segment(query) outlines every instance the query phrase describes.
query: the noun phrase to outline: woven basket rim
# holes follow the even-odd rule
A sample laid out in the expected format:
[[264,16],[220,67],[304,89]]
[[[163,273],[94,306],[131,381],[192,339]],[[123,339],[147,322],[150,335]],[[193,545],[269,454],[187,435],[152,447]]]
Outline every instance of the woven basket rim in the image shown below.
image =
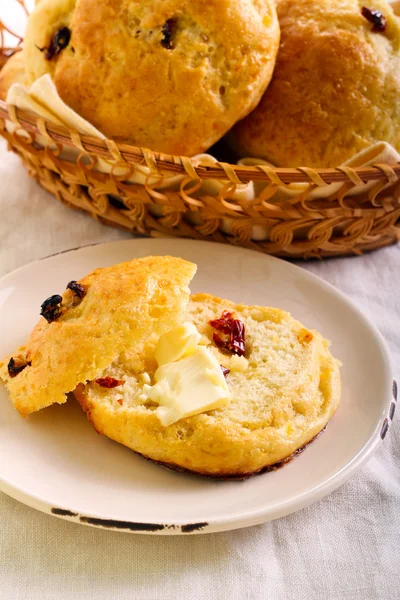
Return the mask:
[[81,134],[64,126],[57,125],[38,117],[32,112],[16,108],[0,99],[0,119],[7,120],[15,123],[28,132],[47,136],[57,143],[76,148],[82,153],[92,155],[114,162],[145,165],[150,171],[189,176],[193,179],[206,179],[229,180],[238,185],[254,181],[264,181],[276,184],[305,183],[320,187],[332,183],[347,183],[358,184],[381,180],[396,181],[400,176],[400,163],[388,164],[381,163],[366,167],[309,168],[305,167],[288,168],[270,167],[262,165],[248,166],[218,162],[210,166],[199,165],[189,157],[177,156],[156,152],[150,149],[135,146],[126,142],[107,139],[103,140],[96,137]]

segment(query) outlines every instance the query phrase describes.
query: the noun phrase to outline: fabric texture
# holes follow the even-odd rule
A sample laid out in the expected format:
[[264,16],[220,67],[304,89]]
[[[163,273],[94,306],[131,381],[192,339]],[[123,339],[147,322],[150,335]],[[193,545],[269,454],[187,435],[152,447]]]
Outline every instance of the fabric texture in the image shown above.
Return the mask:
[[[389,434],[366,466],[340,489],[312,506],[287,517],[255,527],[231,532],[185,537],[154,537],[104,531],[69,523],[33,510],[0,493],[0,600],[175,600],[179,598],[205,600],[394,600],[400,597],[400,414],[396,414]],[[129,233],[105,227],[88,216],[64,206],[30,179],[16,156],[6,152],[5,143],[0,142],[0,275],[38,258],[85,244],[131,237]],[[400,246],[394,246],[360,257],[332,259],[320,262],[300,262],[300,266],[322,277],[346,293],[378,327],[389,344],[397,378],[400,379],[400,307],[399,296]]]

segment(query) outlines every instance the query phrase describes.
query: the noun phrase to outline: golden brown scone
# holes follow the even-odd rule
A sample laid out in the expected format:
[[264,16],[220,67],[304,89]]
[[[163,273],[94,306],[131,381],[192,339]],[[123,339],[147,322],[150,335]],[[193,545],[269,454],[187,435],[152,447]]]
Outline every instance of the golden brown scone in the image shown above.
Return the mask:
[[[281,42],[273,78],[257,109],[233,129],[230,142],[244,156],[262,157],[278,166],[334,167],[340,165],[358,152],[377,141],[387,141],[400,151],[400,20],[386,1],[378,0],[368,3],[363,0],[279,0],[277,8],[281,29]],[[386,20],[386,28],[383,32],[373,31],[373,25],[361,14],[364,5],[382,12]]]
[[5,101],[9,89],[13,83],[24,83],[25,79],[25,72],[23,52],[19,51],[9,58],[4,67],[0,71],[0,99]]
[[[279,41],[279,25],[273,0],[155,0],[42,0],[30,17],[24,43],[28,84],[45,73],[50,73],[63,100],[107,136],[129,139],[134,144],[177,155],[194,155],[210,147],[238,120],[244,117],[257,105],[272,75]],[[49,49],[56,32],[68,27],[70,38],[64,34],[61,52],[40,51],[37,47]]]
[[[94,382],[78,386],[75,395],[98,433],[104,434],[152,460],[198,473],[218,477],[250,475],[289,456],[315,437],[324,427],[337,408],[340,398],[339,366],[328,350],[328,343],[319,333],[309,331],[287,313],[279,309],[240,305],[205,294],[198,294],[191,297],[186,318],[194,323],[203,337],[202,342],[213,348],[221,365],[231,370],[226,380],[233,397],[230,404],[222,408],[182,419],[167,427],[162,426],[155,412],[157,406],[146,402],[140,395],[148,373],[152,379],[157,364],[154,359],[155,335],[142,354],[133,353],[128,356],[122,356],[104,371],[101,377],[111,377],[122,380],[124,384],[112,389],[104,389]],[[231,311],[245,324],[247,345],[246,356],[248,363],[242,358],[224,354],[214,346],[209,320],[221,316],[223,310]]]
[[[66,393],[73,391],[78,384],[95,378],[123,352],[134,347],[139,352],[147,339],[149,330],[160,335],[181,319],[189,296],[188,285],[196,270],[196,265],[181,259],[166,256],[162,257],[148,257],[96,270],[78,282],[82,287],[83,299],[67,288],[62,297],[61,315],[49,324],[43,317],[32,332],[27,344],[0,363],[0,377],[5,383],[15,407],[24,416],[54,403],[63,404],[66,400]],[[8,366],[11,357],[15,360],[15,367],[26,365],[20,372],[10,377]]]

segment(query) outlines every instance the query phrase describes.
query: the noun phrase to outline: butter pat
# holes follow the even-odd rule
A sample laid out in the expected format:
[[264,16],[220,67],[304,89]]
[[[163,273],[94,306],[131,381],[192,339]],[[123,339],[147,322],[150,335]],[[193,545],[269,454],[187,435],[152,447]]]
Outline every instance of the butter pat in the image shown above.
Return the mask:
[[196,351],[201,336],[194,325],[191,323],[185,323],[174,327],[169,331],[160,337],[155,352],[155,357],[159,366],[169,363],[177,361],[191,354]]
[[147,398],[161,405],[155,412],[163,425],[167,426],[183,418],[214,409],[223,407],[229,402],[230,394],[226,381],[218,362],[212,354],[204,347],[198,347],[193,353],[178,361],[163,365],[156,370],[155,377],[156,383],[152,386],[144,385],[143,390]]
[[209,349],[198,345],[201,337],[194,325],[190,323],[184,323],[173,328],[161,337],[156,348],[155,356],[159,365],[154,378],[156,383],[152,386],[145,384],[143,388],[143,397],[160,405],[155,412],[162,424],[167,426],[183,418],[225,406],[230,401],[230,392],[218,360]]

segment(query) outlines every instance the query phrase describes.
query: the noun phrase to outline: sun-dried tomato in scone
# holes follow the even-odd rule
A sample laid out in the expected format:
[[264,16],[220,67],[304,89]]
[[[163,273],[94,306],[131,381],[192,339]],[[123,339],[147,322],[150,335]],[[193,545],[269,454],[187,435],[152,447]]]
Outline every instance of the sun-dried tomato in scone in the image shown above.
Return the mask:
[[215,332],[213,334],[213,340],[216,346],[238,356],[243,356],[246,350],[245,335],[245,327],[242,321],[234,318],[232,312],[224,311],[221,317],[210,321],[209,323],[213,329],[224,334],[225,338],[223,338]]

